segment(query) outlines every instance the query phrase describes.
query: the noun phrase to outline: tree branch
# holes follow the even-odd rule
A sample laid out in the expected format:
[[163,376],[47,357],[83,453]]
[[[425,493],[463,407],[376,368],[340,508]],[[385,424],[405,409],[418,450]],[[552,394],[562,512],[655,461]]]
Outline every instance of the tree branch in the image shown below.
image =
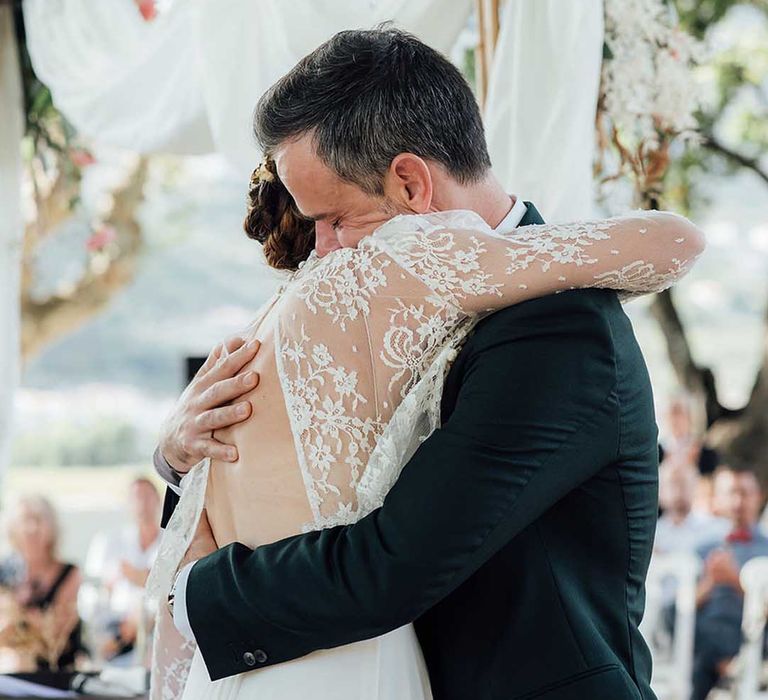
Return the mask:
[[763,181],[768,186],[768,171],[762,168],[758,158],[751,158],[735,151],[718,140],[711,134],[704,134],[703,146],[720,154],[740,166],[750,170],[763,180]]
[[57,338],[76,329],[109,303],[117,291],[124,287],[133,279],[142,245],[142,231],[135,217],[135,210],[143,195],[143,188],[147,174],[147,160],[142,158],[134,171],[127,176],[127,181],[114,192],[112,210],[106,221],[117,230],[119,252],[104,271],[88,271],[72,293],[64,297],[55,296],[43,301],[36,300],[31,293],[32,278],[28,268],[23,279],[21,295],[22,322],[21,335],[22,360],[26,361],[43,347]]

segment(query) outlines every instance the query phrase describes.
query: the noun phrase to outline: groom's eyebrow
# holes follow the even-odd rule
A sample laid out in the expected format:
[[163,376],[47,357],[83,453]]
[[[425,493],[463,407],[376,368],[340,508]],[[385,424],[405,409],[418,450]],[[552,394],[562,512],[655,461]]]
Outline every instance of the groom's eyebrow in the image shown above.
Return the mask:
[[312,222],[316,222],[324,220],[332,216],[331,212],[329,213],[307,214],[300,211],[299,212],[302,218]]
[[301,214],[308,221],[313,221],[316,223],[328,218],[332,215],[328,214]]

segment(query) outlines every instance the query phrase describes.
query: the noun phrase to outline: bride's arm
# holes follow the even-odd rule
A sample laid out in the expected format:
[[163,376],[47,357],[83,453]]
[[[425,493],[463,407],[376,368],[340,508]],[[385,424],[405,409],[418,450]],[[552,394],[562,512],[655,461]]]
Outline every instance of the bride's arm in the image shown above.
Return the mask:
[[702,231],[684,217],[667,212],[640,211],[624,216],[596,221],[525,226],[504,237],[487,230],[455,229],[447,215],[444,226],[435,225],[436,218],[405,217],[402,222],[413,223],[413,231],[391,230],[375,237],[376,243],[441,296],[470,314],[494,310],[530,299],[569,289],[592,287],[610,288],[634,294],[658,292],[672,285],[687,273],[706,245]]

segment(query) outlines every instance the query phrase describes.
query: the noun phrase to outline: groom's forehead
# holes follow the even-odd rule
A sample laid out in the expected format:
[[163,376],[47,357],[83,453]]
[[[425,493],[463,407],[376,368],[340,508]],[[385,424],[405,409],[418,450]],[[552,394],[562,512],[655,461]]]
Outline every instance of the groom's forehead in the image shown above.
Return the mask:
[[305,173],[311,176],[320,176],[328,174],[332,174],[330,170],[321,160],[318,156],[311,137],[305,135],[297,139],[291,139],[281,144],[275,151],[273,156],[280,176],[284,181]]
[[338,204],[355,195],[356,187],[340,179],[317,155],[310,137],[305,137],[282,144],[273,155],[279,176],[293,197],[299,210],[303,216],[315,220],[325,219],[334,214]]
[[301,201],[314,192],[318,194],[327,189],[333,188],[334,174],[317,156],[313,147],[302,139],[295,141],[289,142],[276,151],[274,157],[279,177],[300,205]]

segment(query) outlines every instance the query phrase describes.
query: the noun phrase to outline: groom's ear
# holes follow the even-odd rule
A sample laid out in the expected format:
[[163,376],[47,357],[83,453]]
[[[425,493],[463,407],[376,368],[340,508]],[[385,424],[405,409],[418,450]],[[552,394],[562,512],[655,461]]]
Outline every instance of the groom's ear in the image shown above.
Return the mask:
[[421,214],[430,211],[433,194],[433,184],[430,170],[426,162],[420,157],[410,153],[401,153],[392,160],[384,181],[385,196],[390,200],[394,200],[402,209]]

